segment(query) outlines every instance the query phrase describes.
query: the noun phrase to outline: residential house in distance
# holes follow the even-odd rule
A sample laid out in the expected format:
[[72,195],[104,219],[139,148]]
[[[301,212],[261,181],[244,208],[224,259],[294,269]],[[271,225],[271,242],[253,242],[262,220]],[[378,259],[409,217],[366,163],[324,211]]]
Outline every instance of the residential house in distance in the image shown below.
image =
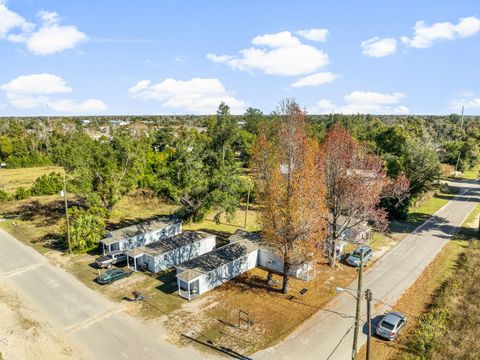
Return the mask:
[[153,220],[115,230],[108,233],[106,237],[99,242],[102,244],[104,254],[108,254],[113,251],[118,250],[128,250],[149,244],[156,241],[177,235],[182,232],[182,222],[177,218],[173,216],[163,216]]
[[[268,245],[263,242],[259,234],[238,230],[235,234],[229,237],[229,244],[181,264],[176,266],[177,274],[177,280],[180,296],[190,300],[230,280],[239,275],[256,267],[260,267],[275,272],[283,273],[283,263]],[[313,262],[306,262],[301,265],[292,267],[289,273],[292,276],[305,280],[311,279],[314,275],[314,266]]]
[[162,271],[179,264],[187,261],[211,251],[216,247],[216,236],[201,232],[187,231],[180,234],[158,240],[137,248],[132,249],[127,251],[127,266],[136,272],[140,268],[145,268],[152,272],[156,273]]

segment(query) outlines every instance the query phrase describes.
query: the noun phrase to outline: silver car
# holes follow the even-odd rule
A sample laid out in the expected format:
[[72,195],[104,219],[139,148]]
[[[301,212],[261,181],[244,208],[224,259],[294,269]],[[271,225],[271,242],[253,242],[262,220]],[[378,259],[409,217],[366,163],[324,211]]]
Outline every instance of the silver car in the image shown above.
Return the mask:
[[378,324],[376,328],[376,334],[381,337],[390,340],[394,340],[399,334],[399,333],[403,328],[406,325],[407,319],[405,315],[399,312],[387,312]]
[[372,259],[373,253],[372,255],[372,250],[369,246],[363,245],[357,247],[353,253],[346,259],[346,262],[350,265],[356,267],[360,267],[360,255],[363,250],[363,263],[366,267],[366,263]]

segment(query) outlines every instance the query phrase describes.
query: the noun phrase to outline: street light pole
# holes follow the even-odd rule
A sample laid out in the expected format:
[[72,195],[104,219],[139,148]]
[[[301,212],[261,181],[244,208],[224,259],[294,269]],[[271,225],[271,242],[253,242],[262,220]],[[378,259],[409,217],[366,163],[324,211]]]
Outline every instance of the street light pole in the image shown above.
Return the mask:
[[67,236],[68,252],[71,253],[72,251],[71,246],[70,227],[69,221],[68,206],[67,195],[66,186],[66,182],[65,169],[63,172],[63,192],[65,211],[66,224],[67,232]]
[[368,324],[367,333],[367,341],[366,356],[366,360],[370,360],[371,356],[371,309],[372,293],[370,289],[365,290],[365,297],[367,301],[367,326]]
[[358,336],[360,324],[361,301],[362,295],[362,287],[363,267],[364,253],[363,248],[360,254],[360,264],[358,276],[358,283],[356,300],[356,311],[355,320],[354,335],[352,351],[352,360],[356,360],[357,356],[357,352]]

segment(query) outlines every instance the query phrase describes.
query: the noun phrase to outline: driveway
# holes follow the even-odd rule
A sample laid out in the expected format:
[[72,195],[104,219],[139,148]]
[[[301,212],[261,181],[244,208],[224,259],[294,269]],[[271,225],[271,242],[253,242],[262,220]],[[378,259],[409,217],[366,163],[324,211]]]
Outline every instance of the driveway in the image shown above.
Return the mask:
[[[461,188],[460,194],[448,203],[426,222],[419,227],[411,234],[389,251],[381,258],[364,275],[364,289],[371,288],[375,300],[372,304],[372,318],[390,309],[386,304],[395,304],[405,290],[411,286],[440,251],[457,231],[480,200],[480,186],[473,182],[463,182],[459,181],[450,184]],[[344,292],[336,297],[326,308],[319,311],[279,345],[255,354],[254,359],[276,359],[280,360],[301,359],[350,359],[352,354],[353,328],[355,312],[355,299],[351,294]],[[366,342],[366,336],[360,329],[359,348]],[[362,306],[362,319],[366,321],[366,308],[364,300]],[[356,289],[356,281],[349,288]]]
[[[85,286],[64,270],[51,264],[46,258],[31,248],[26,246],[4,231],[0,230],[0,283],[2,287],[19,295],[24,305],[38,314],[40,321],[47,322],[50,327],[70,344],[72,348],[81,353],[80,357],[86,359],[178,359],[185,360],[206,358],[208,355],[198,353],[191,348],[178,348],[164,341],[165,331],[159,322],[146,323],[125,313],[120,304],[112,302]],[[215,358],[212,354],[209,358]]]

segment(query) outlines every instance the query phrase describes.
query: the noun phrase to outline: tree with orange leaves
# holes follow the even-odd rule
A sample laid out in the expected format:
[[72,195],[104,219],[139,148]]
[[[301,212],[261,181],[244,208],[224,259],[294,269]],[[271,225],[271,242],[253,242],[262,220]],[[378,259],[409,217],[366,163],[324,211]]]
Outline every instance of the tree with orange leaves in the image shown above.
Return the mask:
[[382,158],[368,152],[367,147],[355,140],[346,129],[337,123],[327,134],[325,139],[321,146],[323,159],[321,167],[324,172],[326,187],[326,202],[329,213],[328,221],[330,233],[327,242],[329,264],[334,267],[336,259],[336,248],[338,240],[344,231],[366,221],[373,222],[380,231],[388,229],[387,215],[386,211],[379,207],[380,199],[385,198],[395,198],[398,204],[408,196],[409,181],[403,174],[396,179],[389,178],[385,173]]
[[308,126],[306,120],[306,114],[302,111],[297,103],[291,100],[285,100],[280,103],[275,119],[271,123],[260,128],[256,144],[254,148],[253,167],[261,205],[260,221],[262,228],[262,236],[276,251],[283,261],[283,281],[282,290],[284,294],[288,293],[289,272],[294,267],[312,259],[315,255],[315,250],[319,242],[323,241],[326,235],[325,186],[321,167],[318,143],[308,136]]

